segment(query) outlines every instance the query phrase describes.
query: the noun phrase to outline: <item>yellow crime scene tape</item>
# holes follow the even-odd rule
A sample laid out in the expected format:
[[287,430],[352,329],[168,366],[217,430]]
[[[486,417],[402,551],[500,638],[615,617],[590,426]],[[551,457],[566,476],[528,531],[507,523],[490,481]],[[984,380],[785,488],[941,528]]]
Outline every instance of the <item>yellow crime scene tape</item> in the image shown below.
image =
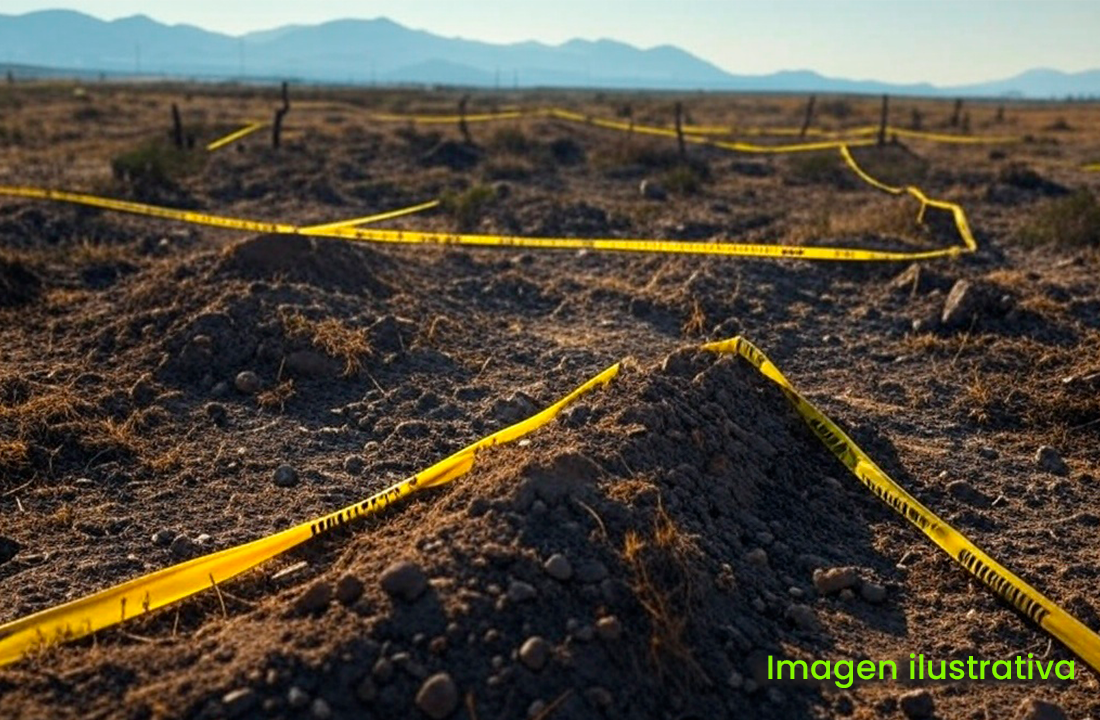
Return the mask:
[[[317,535],[376,512],[420,490],[443,485],[467,473],[473,467],[478,451],[514,440],[547,424],[567,405],[593,389],[607,385],[619,374],[621,365],[616,363],[533,417],[488,436],[423,471],[362,501],[271,536],[173,566],[100,592],[0,626],[0,665],[14,662],[40,647],[79,638],[202,592],[251,569]],[[837,425],[803,397],[757,347],[741,336],[702,345],[700,350],[738,355],[780,387],[815,434],[870,491],[923,532],[970,573],[1042,629],[1059,640],[1095,670],[1100,673],[1100,636],[997,562],[908,493],[876,465]]]
[[[432,207],[435,201],[379,215],[305,227],[286,224],[226,217],[63,191],[13,186],[0,186],[0,195],[60,201],[204,225],[266,233],[315,235],[378,243],[521,248],[547,250],[585,250],[812,260],[818,261],[912,261],[956,256],[976,251],[977,245],[963,209],[955,203],[929,198],[915,186],[894,187],[874,179],[857,164],[846,143],[816,143],[770,148],[755,146],[749,151],[743,143],[707,143],[735,151],[762,152],[785,152],[797,147],[819,149],[838,148],[846,164],[863,180],[875,188],[893,195],[909,194],[921,203],[916,222],[922,222],[927,207],[934,207],[951,213],[963,244],[923,251],[891,251],[794,245],[682,241],[651,239],[537,237],[367,228],[356,228],[351,225],[403,215]],[[608,120],[609,126],[622,130],[623,124]],[[666,136],[668,131],[653,129]]]
[[351,521],[377,513],[390,505],[419,491],[445,484],[471,471],[479,451],[516,440],[550,422],[563,408],[594,389],[606,385],[619,374],[620,366],[617,362],[542,411],[518,423],[483,438],[426,469],[359,502],[261,539],[204,556],[128,581],[103,591],[48,609],[0,626],[0,666],[16,661],[38,648],[79,638],[187,598],[241,574],[320,534],[330,531]]
[[796,390],[764,353],[743,337],[702,345],[704,350],[722,353],[734,353],[747,360],[765,376],[777,384],[820,440],[872,493],[923,532],[938,546],[976,578],[1017,610],[1070,649],[1096,672],[1100,673],[1100,636],[1030,585],[1001,565],[907,492],[891,478],[829,418]]
[[249,124],[210,143],[206,146],[206,150],[212,152],[220,148],[246,136],[266,126],[267,122],[257,121]]
[[[712,144],[745,152],[794,152],[818,150],[846,144],[872,144],[873,140],[863,140],[845,143],[844,138],[876,135],[880,130],[876,124],[832,131],[809,127],[804,134],[800,128],[784,127],[745,127],[710,125],[682,125],[685,141],[700,144]],[[602,118],[554,107],[465,115],[466,122],[483,122],[531,117],[546,117],[630,132],[671,137],[677,137],[676,129]],[[962,135],[930,132],[887,126],[885,134],[943,143],[974,144],[1019,143],[1023,138],[1011,136]],[[786,146],[757,146],[741,143],[717,143],[700,136],[800,136],[804,135],[837,138],[831,142],[803,143]],[[420,124],[456,124],[464,117],[459,115],[405,114],[381,113],[370,115],[373,119],[385,122],[410,122]]]
[[1091,164],[1087,164],[1082,166],[1082,170],[1094,172],[1100,171],[1100,163],[1095,163]]
[[441,203],[438,199],[423,203],[382,213],[323,224],[299,228],[302,234],[312,234],[323,235],[332,230],[378,222],[419,212],[436,207]]

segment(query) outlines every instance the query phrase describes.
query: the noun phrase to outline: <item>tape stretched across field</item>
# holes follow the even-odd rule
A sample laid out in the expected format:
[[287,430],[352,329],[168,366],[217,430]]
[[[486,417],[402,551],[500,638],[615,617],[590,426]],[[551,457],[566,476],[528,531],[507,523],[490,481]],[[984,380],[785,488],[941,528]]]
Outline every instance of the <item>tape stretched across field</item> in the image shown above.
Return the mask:
[[267,123],[260,121],[255,122],[251,122],[239,129],[210,143],[206,146],[206,150],[212,152],[235,141],[266,127]]
[[[539,237],[356,228],[351,226],[407,214],[436,206],[433,202],[371,216],[305,227],[288,224],[227,217],[58,190],[0,185],[0,195],[59,201],[203,225],[263,233],[318,235],[373,243],[502,247],[547,250],[583,250],[729,256],[826,261],[911,261],[957,256],[977,251],[977,244],[962,207],[954,203],[929,198],[916,186],[894,187],[874,179],[857,164],[846,143],[817,143],[812,149],[838,148],[846,164],[859,178],[879,190],[895,195],[909,194],[921,203],[916,221],[922,222],[926,208],[932,207],[950,212],[962,244],[924,251],[893,251],[772,244],[750,244],[709,241],[701,242],[652,239]],[[793,152],[792,148],[807,149],[807,144],[777,148],[758,148],[752,152]],[[740,143],[714,143],[720,147],[741,151]]]
[[[793,152],[836,147],[846,142],[843,138],[864,137],[878,134],[880,127],[872,125],[829,131],[813,128],[806,129],[786,127],[747,127],[687,124],[682,126],[686,141],[748,152]],[[551,107],[464,115],[406,114],[380,113],[370,115],[373,120],[385,122],[409,122],[417,124],[456,124],[463,120],[467,122],[485,122],[511,120],[529,117],[544,117],[645,134],[676,137],[676,129],[600,118],[563,109]],[[905,137],[933,142],[963,144],[995,144],[1020,142],[1022,138],[1013,136],[963,135],[930,132],[887,126],[884,133],[888,136]],[[712,141],[705,136],[798,136],[831,137],[835,140],[784,146],[761,146],[739,143]],[[876,140],[856,140],[847,144],[871,144]]]
[[[376,512],[416,492],[448,483],[472,470],[479,451],[520,438],[552,421],[562,409],[583,395],[610,382],[620,373],[620,364],[613,365],[538,414],[480,440],[431,467],[360,502],[270,536],[176,565],[103,591],[0,626],[0,665],[14,662],[39,647],[82,637],[196,594],[247,571],[313,537]],[[799,393],[759,349],[742,337],[705,344],[701,350],[738,355],[754,366],[763,376],[779,385],[798,413],[830,451],[876,496],[915,526],[970,573],[1042,629],[1058,639],[1096,671],[1100,673],[1100,636],[997,562],[898,485],[830,419]]]

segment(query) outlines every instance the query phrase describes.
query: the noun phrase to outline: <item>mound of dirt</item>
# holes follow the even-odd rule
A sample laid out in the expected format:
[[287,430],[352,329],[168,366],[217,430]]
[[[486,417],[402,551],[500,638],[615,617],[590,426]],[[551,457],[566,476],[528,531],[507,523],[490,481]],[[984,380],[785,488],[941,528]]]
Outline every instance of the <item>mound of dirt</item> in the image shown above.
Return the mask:
[[24,263],[0,258],[0,307],[17,307],[31,302],[37,298],[41,290],[42,283],[38,276],[29,269]]
[[295,235],[269,234],[254,237],[232,246],[223,260],[222,269],[227,276],[247,279],[280,280],[284,282],[309,284],[322,289],[384,297],[393,293],[392,288],[378,277],[379,267],[387,261],[382,255],[354,246],[343,240]]
[[[345,537],[320,540],[318,549],[337,549],[342,556],[312,579],[282,592],[266,581],[243,581],[224,589],[249,604],[237,604],[228,623],[205,617],[203,629],[168,646],[119,640],[101,643],[88,673],[66,676],[66,689],[108,703],[94,667],[110,668],[121,687],[157,688],[156,697],[143,693],[127,696],[138,715],[167,703],[185,717],[233,717],[242,698],[267,717],[291,716],[301,707],[321,705],[335,716],[413,717],[496,717],[531,717],[553,705],[553,718],[803,716],[824,701],[814,689],[760,690],[766,654],[822,651],[834,642],[817,615],[838,600],[814,599],[813,571],[841,559],[889,574],[891,565],[877,556],[863,528],[829,524],[845,503],[837,482],[824,482],[823,469],[840,469],[793,414],[781,393],[737,359],[679,351],[657,368],[629,371],[610,388],[583,399],[523,446],[506,446],[484,456],[474,473]],[[857,617],[889,615],[862,601],[848,601],[845,613]],[[162,616],[140,632],[157,637],[172,629]]]

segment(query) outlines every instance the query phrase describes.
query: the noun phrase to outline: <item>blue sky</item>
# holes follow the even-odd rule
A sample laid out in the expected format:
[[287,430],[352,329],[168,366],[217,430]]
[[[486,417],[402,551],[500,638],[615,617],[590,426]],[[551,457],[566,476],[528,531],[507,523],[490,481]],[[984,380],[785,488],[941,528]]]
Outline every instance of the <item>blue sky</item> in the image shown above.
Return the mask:
[[1,11],[9,15],[61,6],[109,19],[143,13],[165,23],[188,23],[234,35],[289,24],[312,24],[342,17],[372,18],[384,15],[405,25],[439,34],[497,42],[510,42],[533,39],[555,44],[574,37],[594,39],[608,37],[644,47],[675,44],[732,72],[756,74],[785,69],[812,69],[831,76],[903,82],[926,81],[946,85],[1001,78],[1035,67],[1052,67],[1068,71],[1100,68],[1100,0],[779,0],[748,2],[729,0],[347,0],[184,0],[170,4],[137,0],[4,0]]

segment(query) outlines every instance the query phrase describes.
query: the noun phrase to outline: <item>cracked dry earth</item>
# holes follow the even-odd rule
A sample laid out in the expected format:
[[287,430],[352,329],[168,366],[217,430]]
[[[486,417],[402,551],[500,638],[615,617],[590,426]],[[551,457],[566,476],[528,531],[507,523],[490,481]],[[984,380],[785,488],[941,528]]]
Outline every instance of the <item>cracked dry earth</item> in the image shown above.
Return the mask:
[[[0,669],[0,716],[16,718],[717,718],[1100,718],[1098,676],[1078,660],[1075,680],[1038,683],[868,683],[846,688],[768,683],[765,657],[872,659],[1039,656],[1064,661],[1073,656],[984,588],[850,476],[797,416],[779,390],[740,359],[695,351],[701,342],[744,334],[896,480],[984,549],[1091,627],[1100,630],[1097,528],[1100,524],[1100,239],[1088,223],[1100,177],[1078,167],[1100,155],[1095,109],[1085,105],[1008,107],[1006,129],[992,126],[993,108],[975,107],[975,130],[1029,135],[1028,142],[995,147],[913,143],[855,151],[871,175],[962,204],[981,246],[976,255],[909,266],[371,245],[320,238],[250,235],[28,200],[0,199],[0,622],[5,622],[201,554],[241,544],[356,501],[551,403],[610,364],[624,359],[623,374],[520,442],[483,452],[470,475],[307,544],[211,592]],[[386,226],[587,237],[664,237],[917,249],[957,243],[951,224],[930,210],[925,226],[915,226],[916,204],[861,185],[834,154],[746,157],[697,146],[681,167],[674,144],[541,119],[474,126],[472,151],[454,129],[370,124],[364,110],[447,109],[452,99],[414,93],[311,91],[289,114],[286,146],[274,152],[261,132],[157,183],[112,176],[110,161],[161,127],[172,88],[26,86],[5,90],[0,182],[76,189],[235,216],[310,224],[353,217],[445,196],[444,208],[391,221]],[[791,124],[801,111],[793,98],[689,97],[695,121]],[[184,120],[212,137],[272,99],[191,87]],[[548,100],[611,116],[616,97],[577,94]],[[673,100],[634,97],[638,117],[659,123]],[[878,104],[856,99],[834,126],[866,123]],[[948,115],[950,106],[928,102],[925,116]]]

